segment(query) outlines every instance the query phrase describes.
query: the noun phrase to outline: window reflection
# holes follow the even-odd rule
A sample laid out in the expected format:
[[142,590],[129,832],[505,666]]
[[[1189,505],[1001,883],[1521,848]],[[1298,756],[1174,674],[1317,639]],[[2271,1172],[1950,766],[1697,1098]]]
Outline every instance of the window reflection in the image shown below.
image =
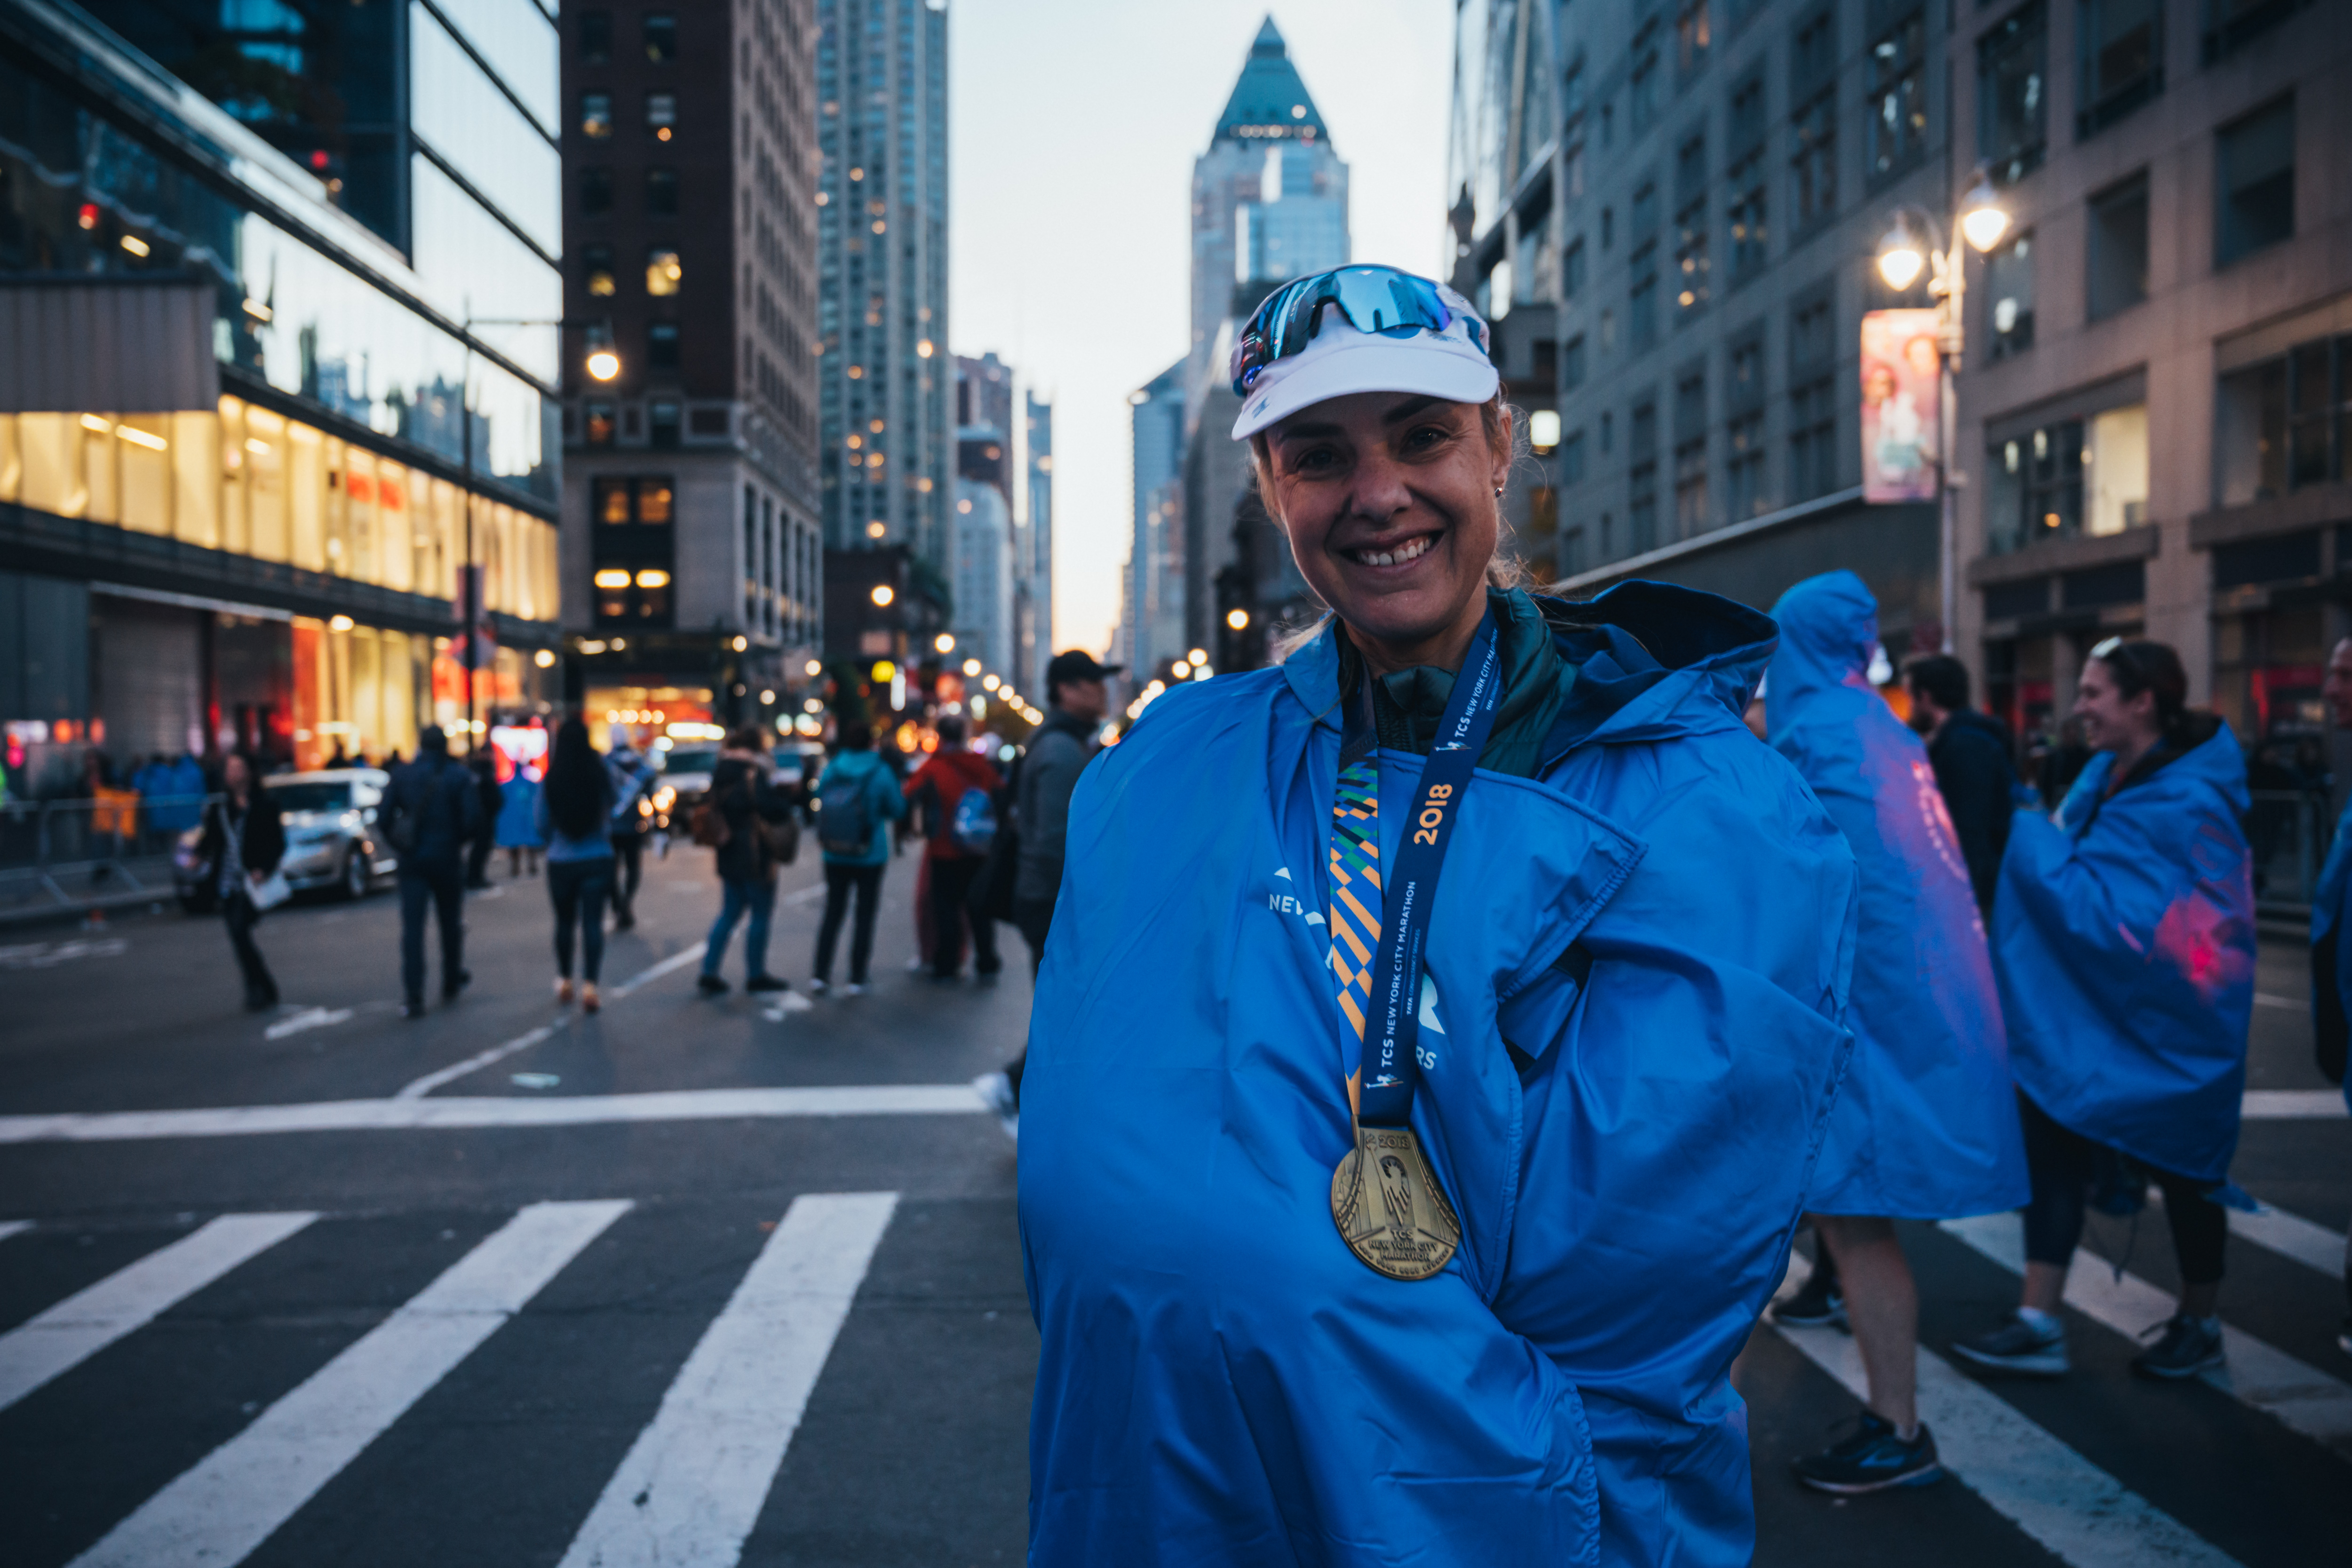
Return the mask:
[[611,95],[604,92],[585,92],[581,97],[580,128],[582,135],[593,139],[603,139],[611,136],[613,128]]
[[670,92],[656,92],[646,95],[646,124],[657,140],[669,141],[677,121],[677,95]]
[[581,254],[585,288],[592,296],[609,297],[615,293],[616,288],[612,247],[601,243],[583,246]]
[[649,250],[646,275],[647,294],[662,297],[674,296],[679,292],[682,278],[682,268],[678,251],[667,247],[656,247]]

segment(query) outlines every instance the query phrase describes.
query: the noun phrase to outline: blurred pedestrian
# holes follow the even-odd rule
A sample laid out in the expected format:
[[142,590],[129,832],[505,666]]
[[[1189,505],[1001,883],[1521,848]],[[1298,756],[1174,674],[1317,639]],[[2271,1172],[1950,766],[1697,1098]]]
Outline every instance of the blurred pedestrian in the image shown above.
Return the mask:
[[2223,1273],[2226,1216],[2215,1195],[2225,1186],[2239,1133],[2256,956],[2249,846],[2241,826],[2249,805],[2242,751],[2215,715],[2186,709],[2187,678],[2175,650],[2158,642],[2109,638],[2094,647],[2081,672],[2074,714],[2094,753],[2052,820],[2023,811],[2015,819],[1996,900],[1993,958],[2010,1037],[2032,1192],[2025,1212],[2026,1269],[2020,1308],[1994,1330],[1952,1347],[1978,1366],[2055,1376],[2070,1366],[2058,1308],[2095,1185],[2104,1208],[2136,1213],[2151,1177],[2160,1188],[2183,1285],[2177,1310],[2158,1343],[2133,1359],[2135,1373],[2167,1380],[2190,1377],[2224,1359],[2217,1298]]
[[260,1011],[278,1005],[278,987],[251,934],[262,913],[256,901],[256,889],[276,872],[287,847],[281,813],[266,790],[257,787],[251,763],[242,752],[232,752],[223,761],[223,796],[205,806],[198,851],[200,885],[208,880],[216,889],[224,922],[242,973],[247,1010]]
[[2012,761],[2009,733],[2000,721],[1969,706],[1969,676],[1965,665],[1948,655],[1934,654],[1910,659],[1906,668],[1913,729],[1925,737],[1928,759],[1948,813],[1980,914],[1989,921],[2000,868],[2021,787]]
[[422,1016],[426,967],[424,941],[428,908],[433,911],[440,939],[443,1000],[454,1000],[472,977],[464,963],[464,847],[489,830],[472,773],[449,756],[445,731],[430,725],[420,732],[417,757],[393,775],[379,816],[398,856],[404,1017]]
[[516,758],[512,772],[500,786],[501,803],[496,825],[497,845],[509,853],[509,879],[538,874],[540,855],[544,844],[538,826],[538,805],[541,784],[540,765],[529,759]]
[[733,928],[748,915],[744,951],[747,993],[788,992],[790,983],[766,970],[766,962],[784,827],[793,808],[789,797],[771,784],[772,759],[767,737],[759,725],[743,725],[727,733],[702,804],[696,808],[696,839],[711,847],[722,886],[722,907],[708,935],[698,986],[708,994],[723,994],[729,987],[719,973]]
[[861,996],[866,990],[880,886],[891,856],[891,825],[907,815],[907,802],[888,764],[875,753],[873,731],[864,723],[847,723],[839,730],[836,753],[821,774],[816,792],[816,828],[823,858],[826,894],[815,950],[811,991],[818,995],[828,992],[840,929],[855,898],[855,919],[845,996]]
[[[1867,1380],[1867,1404],[1850,1436],[1795,1465],[1798,1479],[1814,1489],[1847,1495],[1928,1483],[1942,1474],[1934,1437],[1916,1411],[1917,1289],[1893,1221],[1899,1218],[1940,1221],[2017,1208],[2030,1194],[2003,1026],[1979,916],[1926,747],[1870,686],[1867,671],[1878,645],[1876,603],[1859,576],[1839,570],[1796,584],[1772,608],[1781,641],[1770,665],[1767,717],[1771,745],[1794,764],[1853,848],[1862,880],[1847,1023],[1855,1043],[1817,1159],[1805,1208],[1843,1289],[1843,1316],[1856,1339]],[[1791,1322],[1818,1321],[1828,1310],[1826,1270],[1775,1314]]]
[[538,835],[547,843],[547,887],[555,915],[554,947],[558,973],[554,993],[560,1005],[572,1001],[574,934],[578,933],[582,949],[580,1000],[585,1013],[600,1009],[599,984],[604,942],[604,906],[613,886],[614,858],[611,838],[614,790],[605,763],[592,748],[585,722],[576,715],[563,720],[557,730],[544,783],[536,805]]
[[489,748],[476,748],[465,762],[476,792],[475,818],[482,825],[467,840],[466,888],[479,890],[490,887],[486,869],[496,842],[494,828],[505,802],[496,773],[496,755]]
[[634,902],[641,879],[645,846],[653,823],[650,795],[659,776],[649,762],[631,745],[624,730],[604,760],[613,790],[610,838],[615,858],[612,893],[615,932],[632,930],[635,925]]
[[[1080,775],[1100,748],[1097,739],[1108,708],[1107,679],[1125,667],[1102,665],[1085,650],[1066,650],[1050,659],[1045,672],[1050,710],[1019,764],[1014,807],[1019,852],[1013,907],[1013,920],[1031,952],[1034,979],[1041,964],[1063,877],[1069,804]],[[1020,1089],[1026,1059],[1025,1048],[1003,1069],[979,1076],[973,1085],[1010,1132],[1017,1134]]]
[[975,975],[983,982],[992,981],[1001,970],[992,921],[982,915],[967,918],[968,896],[996,835],[995,799],[1003,783],[992,763],[966,746],[967,725],[960,713],[946,712],[935,723],[940,746],[902,786],[909,801],[923,800],[928,816],[925,863],[929,875],[931,971],[936,979],[951,982],[959,974],[967,923],[973,940]]
[[[2326,1079],[2345,1088],[2348,1109],[2352,1109],[2352,1081],[2347,1081],[2347,1042],[2352,1040],[2352,805],[2338,823],[2314,896],[2311,923],[2314,1025],[2316,1064]],[[2330,720],[2337,728],[2352,730],[2352,637],[2334,647],[2322,687]],[[2345,1268],[2347,1311],[2337,1337],[2341,1350],[2352,1355],[2352,1241],[2347,1241]]]
[[170,792],[172,773],[169,763],[161,752],[153,753],[130,775],[129,787],[139,798],[137,816],[141,850],[149,853],[168,850],[172,835],[162,817],[164,798]]

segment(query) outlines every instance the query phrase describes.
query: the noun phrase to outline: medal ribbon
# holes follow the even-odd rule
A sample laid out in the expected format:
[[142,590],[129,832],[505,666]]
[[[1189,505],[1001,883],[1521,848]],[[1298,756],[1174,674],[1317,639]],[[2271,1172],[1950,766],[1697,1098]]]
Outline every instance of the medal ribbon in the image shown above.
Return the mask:
[[[1408,1127],[1418,1082],[1419,992],[1431,910],[1458,808],[1492,727],[1504,685],[1496,630],[1491,608],[1484,617],[1444,713],[1392,866],[1384,876],[1378,869],[1378,801],[1368,677],[1360,703],[1350,703],[1331,839],[1332,964],[1341,982],[1339,1005],[1360,1042],[1360,1102],[1357,1119],[1362,1126]],[[1377,945],[1359,941],[1378,926]]]

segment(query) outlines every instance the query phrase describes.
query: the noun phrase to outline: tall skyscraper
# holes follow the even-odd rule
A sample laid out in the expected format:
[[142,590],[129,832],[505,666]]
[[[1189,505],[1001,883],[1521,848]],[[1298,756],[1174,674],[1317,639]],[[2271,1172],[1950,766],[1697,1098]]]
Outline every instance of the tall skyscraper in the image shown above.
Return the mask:
[[1123,660],[1132,669],[1147,673],[1160,662],[1181,657],[1185,648],[1181,610],[1182,567],[1179,492],[1185,426],[1184,361],[1180,361],[1129,395],[1132,457],[1130,550],[1122,611]]
[[818,641],[822,595],[813,346],[816,301],[813,0],[751,7],[688,7],[614,0],[564,14],[565,220],[573,259],[565,314],[601,323],[623,365],[617,380],[599,384],[572,370],[568,384],[567,580],[577,587],[567,616],[592,722],[614,711],[663,711],[667,720],[772,721],[787,712],[788,665]]
[[[558,636],[557,507],[562,470],[554,404],[560,365],[581,343],[559,340],[557,29],[540,8],[393,5],[228,7],[190,0],[92,0],[85,7],[0,4],[0,189],[9,193],[0,246],[8,336],[0,342],[0,700],[12,744],[10,788],[40,787],[92,743],[116,753],[245,749],[270,761],[313,767],[332,754],[411,753],[423,723],[462,727],[469,710],[484,722],[544,713]],[[480,584],[472,637],[455,603],[469,577]]]
[[[1181,648],[1215,648],[1217,664],[1231,668],[1253,657],[1267,621],[1299,609],[1303,589],[1285,551],[1269,548],[1265,537],[1268,521],[1250,492],[1244,451],[1224,437],[1237,406],[1225,374],[1233,334],[1266,293],[1288,279],[1340,266],[1349,260],[1348,174],[1270,16],[1261,27],[1204,153],[1196,161],[1192,184],[1192,340],[1187,359],[1181,529]],[[1245,643],[1228,636],[1233,613],[1241,611],[1249,634]]]
[[992,352],[981,357],[956,356],[957,477],[949,573],[954,601],[953,626],[966,657],[979,657],[990,670],[1020,685],[1018,600],[1023,542],[1015,521],[1014,374]]
[[1024,390],[1025,421],[1024,447],[1026,479],[1026,511],[1023,522],[1023,581],[1016,590],[1020,606],[1017,618],[1021,646],[1016,656],[1020,665],[1016,678],[1023,691],[1045,693],[1045,669],[1053,654],[1053,405]]
[[821,329],[817,348],[824,539],[837,551],[904,543],[937,574],[946,569],[953,464],[952,378],[948,353],[947,16],[944,0],[815,0],[820,36],[816,61],[821,179],[818,232]]

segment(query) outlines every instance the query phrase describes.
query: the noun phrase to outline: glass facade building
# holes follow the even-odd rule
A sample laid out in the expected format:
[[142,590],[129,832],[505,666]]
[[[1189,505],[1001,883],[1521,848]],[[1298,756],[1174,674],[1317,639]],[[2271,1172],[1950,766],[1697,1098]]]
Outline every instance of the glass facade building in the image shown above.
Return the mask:
[[[277,763],[413,752],[418,723],[465,720],[464,640],[454,612],[468,562],[481,573],[475,713],[539,706],[539,651],[555,640],[559,277],[551,21],[531,0],[464,6],[462,39],[439,7],[380,0],[321,15],[348,32],[330,52],[291,7],[95,5],[83,12],[10,0],[0,10],[0,567],[19,596],[88,604],[92,646],[79,680],[0,670],[12,749],[96,742],[114,755],[247,747]],[[310,123],[286,106],[321,100],[286,89],[331,68],[346,90],[337,125]],[[192,82],[159,61],[173,52],[207,68]]]

